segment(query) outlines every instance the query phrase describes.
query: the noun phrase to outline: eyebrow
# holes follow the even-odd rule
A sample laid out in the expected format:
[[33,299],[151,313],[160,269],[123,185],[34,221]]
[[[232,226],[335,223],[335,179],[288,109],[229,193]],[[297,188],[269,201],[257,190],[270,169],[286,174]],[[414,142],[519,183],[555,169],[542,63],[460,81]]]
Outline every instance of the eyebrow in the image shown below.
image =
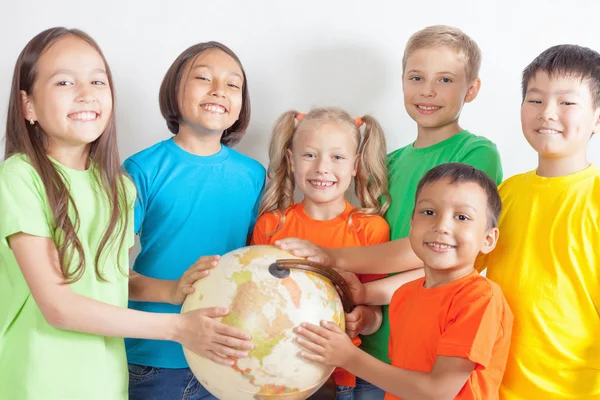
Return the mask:
[[[451,75],[456,76],[456,74],[452,72],[448,71],[439,71],[441,72],[436,72],[436,74],[441,75]],[[413,69],[406,72],[407,74],[412,73],[422,73],[422,71]]]
[[[458,203],[457,208],[466,208],[470,209],[475,212],[477,212],[477,209],[474,207],[470,205],[465,203],[466,204],[459,204]],[[416,205],[419,205],[420,203],[427,202],[433,202],[429,199],[425,198],[423,199],[419,199],[421,200],[417,201]]]
[[560,90],[552,92],[543,91],[543,90],[535,88],[527,89],[527,93],[531,93],[548,94],[548,93],[561,95],[570,94],[579,96],[580,95],[577,91],[571,90]]
[[[72,70],[66,69],[60,69],[56,71],[48,78],[51,79],[58,75],[65,74],[69,75],[73,75],[76,73]],[[90,72],[95,73],[101,73],[106,75],[106,71],[103,69],[98,68]]]
[[[194,70],[200,68],[205,68],[211,70],[212,70],[212,66],[208,65],[204,65],[200,64],[201,65],[196,65],[191,69]],[[243,77],[239,74],[235,72],[231,71],[229,71],[230,76],[231,75],[234,75],[238,77],[243,80]]]

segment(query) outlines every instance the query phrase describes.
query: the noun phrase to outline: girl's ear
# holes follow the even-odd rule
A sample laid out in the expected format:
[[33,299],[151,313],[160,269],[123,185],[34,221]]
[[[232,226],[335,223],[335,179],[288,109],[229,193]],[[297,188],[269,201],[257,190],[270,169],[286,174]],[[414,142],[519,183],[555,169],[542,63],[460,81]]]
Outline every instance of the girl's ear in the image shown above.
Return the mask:
[[360,160],[360,156],[358,153],[355,158],[354,165],[352,173],[352,175],[354,178],[357,174],[359,164]]
[[287,157],[290,168],[293,173],[295,172],[295,167],[292,150],[288,148],[286,151],[287,151],[286,157]]
[[20,92],[21,96],[21,104],[23,116],[32,124],[37,121],[37,117],[34,110],[33,103],[31,98],[25,91],[21,90]]

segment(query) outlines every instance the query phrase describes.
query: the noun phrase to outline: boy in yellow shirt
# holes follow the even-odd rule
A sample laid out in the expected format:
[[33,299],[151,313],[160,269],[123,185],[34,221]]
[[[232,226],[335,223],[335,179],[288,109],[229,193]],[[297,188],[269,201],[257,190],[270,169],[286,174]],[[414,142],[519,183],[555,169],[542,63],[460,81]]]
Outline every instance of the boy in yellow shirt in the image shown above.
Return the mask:
[[600,131],[600,54],[590,49],[573,45],[553,46],[541,54],[523,71],[521,119],[524,136],[538,154],[538,169],[511,177],[498,188],[504,205],[498,228],[502,232],[495,250],[482,260],[481,269],[487,267],[487,277],[499,284],[514,315],[514,325],[511,347],[504,379],[500,389],[500,397],[507,400],[536,399],[600,399],[600,227],[600,170],[587,161],[586,154],[590,138]]

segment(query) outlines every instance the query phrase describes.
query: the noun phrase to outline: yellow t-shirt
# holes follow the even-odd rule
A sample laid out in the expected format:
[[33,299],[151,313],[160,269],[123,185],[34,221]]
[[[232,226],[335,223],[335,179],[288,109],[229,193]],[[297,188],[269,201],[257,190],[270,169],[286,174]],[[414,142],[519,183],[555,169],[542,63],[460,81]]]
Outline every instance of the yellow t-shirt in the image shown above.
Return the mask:
[[500,397],[507,400],[600,399],[600,274],[600,170],[593,165],[580,172],[565,177],[547,178],[537,176],[535,171],[515,176],[504,182],[499,188],[503,203],[503,210],[499,223],[500,237],[496,248],[481,265],[488,268],[487,277],[500,286],[514,315],[514,325],[510,352],[504,378],[500,390]]

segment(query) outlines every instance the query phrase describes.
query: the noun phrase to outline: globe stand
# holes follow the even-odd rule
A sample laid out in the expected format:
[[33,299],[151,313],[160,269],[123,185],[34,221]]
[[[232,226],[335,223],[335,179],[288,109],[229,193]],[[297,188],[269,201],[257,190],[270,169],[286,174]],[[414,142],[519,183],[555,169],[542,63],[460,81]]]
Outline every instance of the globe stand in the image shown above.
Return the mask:
[[328,279],[338,290],[345,313],[350,313],[355,307],[352,300],[350,287],[340,274],[336,272],[333,268],[309,260],[293,259],[278,259],[269,268],[269,272],[274,276],[281,279],[289,276],[289,269],[296,269],[316,273]]
[[[312,261],[296,259],[279,259],[269,267],[269,271],[273,276],[282,279],[290,275],[290,269],[297,269],[316,273],[328,279],[338,290],[343,306],[345,313],[350,313],[355,307],[352,300],[350,288],[342,276],[333,269],[324,265]],[[324,385],[316,392],[307,399],[311,400],[335,400],[337,396],[337,387],[332,374]]]

